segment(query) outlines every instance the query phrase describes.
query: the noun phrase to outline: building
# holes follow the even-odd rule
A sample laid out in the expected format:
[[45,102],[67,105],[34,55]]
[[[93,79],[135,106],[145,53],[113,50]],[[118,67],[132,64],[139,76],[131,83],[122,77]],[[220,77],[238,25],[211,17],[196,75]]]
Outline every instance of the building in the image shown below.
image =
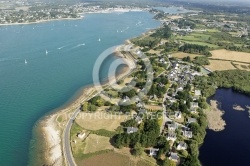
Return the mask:
[[170,141],[170,140],[174,142],[175,140],[176,142],[176,134],[173,132],[169,132],[167,136],[167,140]]
[[83,139],[85,135],[85,133],[77,133],[77,137],[81,139]]
[[192,138],[192,131],[190,131],[184,130],[183,132],[183,136],[187,138]]
[[198,108],[199,106],[197,102],[191,102],[190,105],[191,103],[191,108]]
[[187,144],[184,142],[179,142],[178,147],[177,145],[177,150],[186,150],[187,148]]
[[127,127],[127,133],[129,134],[134,133],[138,131],[138,128],[134,127]]
[[138,115],[137,117],[136,115],[135,121],[139,124],[141,124],[143,120],[143,118]]
[[195,90],[195,96],[201,96],[201,91],[199,90]]
[[175,111],[175,119],[181,119],[182,117],[182,113],[179,111]]
[[174,122],[170,123],[172,124],[168,124],[168,131],[175,131],[178,127],[178,125]]
[[154,148],[150,148],[150,152],[149,155],[152,156],[156,156],[159,150],[159,149]]
[[186,123],[191,124],[192,123],[196,123],[198,121],[194,118],[188,118],[188,122]]
[[177,153],[175,153],[171,152],[169,158],[171,160],[175,162],[178,162],[179,158]]

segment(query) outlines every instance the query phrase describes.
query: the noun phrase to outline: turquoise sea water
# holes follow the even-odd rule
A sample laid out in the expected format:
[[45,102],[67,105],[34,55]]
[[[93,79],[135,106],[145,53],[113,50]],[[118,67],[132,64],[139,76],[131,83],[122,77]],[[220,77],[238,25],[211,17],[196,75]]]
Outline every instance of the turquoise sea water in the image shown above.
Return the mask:
[[[67,102],[77,91],[83,87],[92,83],[92,69],[95,61],[101,52],[110,47],[118,44],[122,44],[125,40],[139,35],[149,29],[158,27],[160,23],[152,19],[152,15],[146,12],[128,12],[130,13],[118,14],[114,13],[106,14],[87,14],[83,20],[78,20],[56,21],[38,24],[11,26],[4,26],[0,27],[0,166],[22,166],[28,164],[29,145],[32,138],[32,128],[36,121],[52,110]],[[105,63],[100,74],[100,78],[106,78],[109,66],[109,64],[118,57],[111,56]],[[142,24],[137,24],[140,20]],[[101,42],[97,42],[100,37]],[[46,49],[49,53],[46,55]],[[26,58],[27,64],[24,63]],[[84,43],[86,45],[79,45]]]

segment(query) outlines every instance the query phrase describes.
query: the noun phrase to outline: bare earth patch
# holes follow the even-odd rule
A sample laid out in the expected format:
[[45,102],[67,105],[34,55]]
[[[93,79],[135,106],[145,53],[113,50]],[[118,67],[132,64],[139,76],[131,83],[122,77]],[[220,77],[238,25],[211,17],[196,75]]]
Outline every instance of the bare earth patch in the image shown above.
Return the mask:
[[110,142],[110,138],[108,137],[101,136],[93,134],[91,134],[86,138],[85,142],[86,141],[85,149],[84,150],[84,154],[92,153],[103,150],[113,149],[113,147]]
[[212,71],[217,71],[215,70],[220,71],[225,70],[236,69],[231,63],[230,61],[213,60],[212,60],[210,58],[209,63],[210,61],[210,65],[206,65],[205,67]]
[[241,52],[231,51],[230,51],[223,49],[219,50],[217,50],[211,51],[212,55],[211,59],[212,58],[217,59],[229,60],[233,61],[246,62],[250,62],[250,53]]
[[120,127],[120,123],[125,121],[125,120],[129,118],[127,115],[121,115],[117,114],[117,115],[114,114],[110,114],[103,111],[97,111],[99,112],[91,113],[81,112],[76,119],[76,121],[79,125],[85,129],[92,130],[96,130],[103,129],[111,131],[115,131],[115,130],[119,125]]
[[205,111],[207,116],[208,126],[208,128],[214,131],[221,131],[225,129],[226,122],[225,124],[225,122],[222,118],[222,117],[224,113],[224,111],[220,110],[218,107],[218,102],[214,100],[210,100],[211,110],[207,110]]
[[154,105],[145,105],[145,108],[151,110],[156,110],[154,111],[161,110],[162,110],[162,106]]

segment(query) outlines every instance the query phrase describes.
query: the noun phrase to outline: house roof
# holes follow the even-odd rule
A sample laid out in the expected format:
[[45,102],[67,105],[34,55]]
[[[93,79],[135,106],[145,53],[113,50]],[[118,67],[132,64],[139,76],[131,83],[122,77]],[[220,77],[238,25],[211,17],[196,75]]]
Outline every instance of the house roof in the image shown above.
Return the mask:
[[192,131],[188,131],[184,130],[183,134],[185,137],[192,138]]
[[176,134],[173,132],[169,132],[168,135],[169,138],[176,138]]
[[188,118],[188,123],[196,123],[198,121],[194,118]]
[[183,148],[187,148],[187,144],[186,143],[181,141],[180,143],[179,141],[178,147]]
[[171,152],[170,154],[170,158],[173,160],[178,160],[179,158],[177,153],[175,153]]
[[127,127],[127,133],[133,133],[138,131],[138,128],[134,127]]
[[200,96],[201,95],[201,91],[199,90],[195,90],[195,96]]

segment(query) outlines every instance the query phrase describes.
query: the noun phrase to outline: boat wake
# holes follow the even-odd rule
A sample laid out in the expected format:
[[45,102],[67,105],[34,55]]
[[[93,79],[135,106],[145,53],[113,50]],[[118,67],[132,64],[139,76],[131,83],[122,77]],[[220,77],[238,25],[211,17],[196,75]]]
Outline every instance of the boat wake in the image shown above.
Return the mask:
[[67,46],[63,46],[56,49],[60,50],[66,47]]
[[73,49],[83,46],[85,46],[85,43],[81,43],[83,44],[79,44],[72,48]]

